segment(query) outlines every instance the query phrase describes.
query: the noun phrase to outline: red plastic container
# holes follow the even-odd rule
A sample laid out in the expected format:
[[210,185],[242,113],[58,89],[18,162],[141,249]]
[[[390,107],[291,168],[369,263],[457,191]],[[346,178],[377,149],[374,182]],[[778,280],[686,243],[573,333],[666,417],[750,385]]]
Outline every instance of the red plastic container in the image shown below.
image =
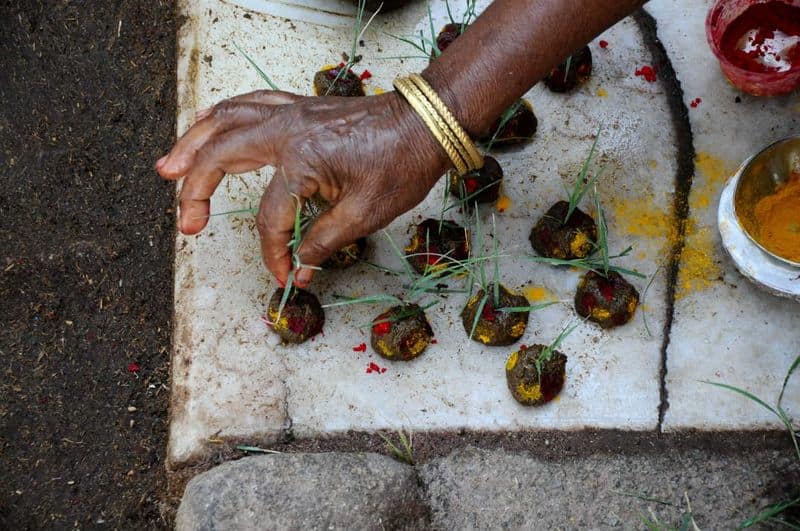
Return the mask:
[[[719,61],[723,73],[732,84],[743,91],[756,96],[772,96],[786,94],[800,87],[800,64],[794,63],[790,69],[780,72],[776,71],[760,72],[745,69],[735,64],[723,54],[721,47],[722,40],[728,27],[750,7],[755,4],[765,4],[782,2],[780,0],[717,0],[709,12],[706,21],[706,32],[708,41],[712,51]],[[800,0],[781,0],[785,4],[800,8]]]

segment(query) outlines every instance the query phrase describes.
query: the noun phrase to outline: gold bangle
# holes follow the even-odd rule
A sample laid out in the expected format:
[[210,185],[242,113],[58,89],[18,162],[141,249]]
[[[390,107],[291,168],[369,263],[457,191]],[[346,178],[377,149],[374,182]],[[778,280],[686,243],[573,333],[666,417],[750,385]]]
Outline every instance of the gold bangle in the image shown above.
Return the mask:
[[459,174],[462,175],[468,172],[468,164],[460,155],[452,140],[448,136],[447,126],[441,127],[437,122],[438,117],[433,107],[424,96],[411,82],[406,79],[398,78],[393,83],[395,87],[404,97],[423,121],[447,154]]
[[435,121],[437,130],[446,137],[449,142],[455,149],[458,155],[459,160],[461,161],[466,172],[470,172],[470,158],[457,137],[448,126],[444,119],[439,114],[435,108],[419,89],[407,78],[400,81],[412,97],[422,103],[428,114]]
[[463,145],[455,131],[451,128],[446,119],[436,107],[433,103],[417,85],[411,76],[402,81],[408,84],[415,96],[422,99],[426,107],[435,118],[438,127],[448,138],[455,147],[464,163],[467,172],[472,170],[473,163],[469,152]]
[[434,107],[437,112],[444,120],[458,140],[462,148],[461,152],[468,166],[470,171],[479,169],[483,167],[484,159],[469,136],[434,90],[430,86],[424,78],[418,74],[411,74],[409,77],[416,86]]

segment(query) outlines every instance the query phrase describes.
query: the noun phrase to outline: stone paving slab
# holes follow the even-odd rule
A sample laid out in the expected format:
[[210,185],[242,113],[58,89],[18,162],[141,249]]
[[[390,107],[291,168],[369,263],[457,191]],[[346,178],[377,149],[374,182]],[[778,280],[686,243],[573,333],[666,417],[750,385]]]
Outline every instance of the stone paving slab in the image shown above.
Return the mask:
[[[561,462],[539,461],[532,457],[511,453],[468,448],[423,465],[420,472],[431,511],[433,528],[458,530],[471,529],[644,529],[641,516],[653,520],[653,514],[662,522],[661,528],[678,528],[682,514],[691,510],[699,529],[735,529],[744,520],[758,513],[761,508],[791,495],[791,486],[798,473],[791,453],[761,452],[746,456],[726,457],[695,450],[643,457],[601,455]],[[641,497],[659,500],[664,503],[643,501]]]
[[188,485],[176,516],[175,528],[179,531],[229,529],[240,531],[274,529],[326,529],[421,529],[427,518],[427,512],[414,469],[380,454],[350,454],[333,452],[322,454],[291,454],[251,457],[223,464],[194,478]]
[[468,447],[413,468],[377,454],[289,454],[247,458],[227,463],[195,477],[188,485],[177,515],[176,528],[181,531],[208,529],[424,529],[452,530],[487,529],[645,529],[640,518],[659,519],[662,528],[678,528],[682,515],[691,512],[699,529],[733,529],[768,505],[794,496],[792,489],[800,478],[800,470],[790,450],[759,450],[736,457],[702,450],[669,450],[662,454],[629,456],[601,454],[560,461],[539,459],[528,454]]
[[[519,407],[507,393],[503,366],[510,349],[486,349],[466,340],[457,316],[465,298],[453,296],[430,315],[439,343],[413,364],[388,364],[352,349],[369,338],[359,324],[368,323],[381,309],[364,307],[328,311],[325,335],[301,347],[276,346],[261,322],[265,301],[275,287],[261,266],[252,218],[219,217],[198,238],[179,238],[176,262],[176,345],[173,367],[174,394],[169,458],[174,462],[186,461],[212,438],[275,438],[291,419],[295,435],[308,436],[351,429],[372,430],[401,425],[413,430],[549,428],[605,428],[654,429],[657,423],[659,354],[665,311],[664,273],[658,273],[648,293],[648,323],[653,335],[646,332],[641,311],[632,324],[608,334],[584,323],[562,345],[569,357],[567,386],[559,402],[536,411]],[[671,202],[675,149],[664,89],[632,75],[639,64],[650,60],[635,22],[627,20],[603,36],[615,45],[604,50],[593,44],[596,69],[589,84],[571,96],[556,95],[539,86],[527,94],[541,120],[536,140],[524,150],[499,157],[505,169],[505,193],[513,202],[504,213],[496,213],[501,247],[520,254],[529,250],[527,235],[535,220],[563,194],[589,150],[594,133],[603,122],[606,131],[599,146],[605,160],[619,166],[603,182],[602,195],[618,201],[644,193],[661,203]],[[247,12],[227,4],[208,0],[182,4],[191,21],[181,37],[181,132],[190,124],[195,110],[227,97],[262,85],[233,47],[234,41],[251,53],[279,86],[307,93],[315,70],[347,48],[348,31]],[[510,288],[545,288],[551,298],[565,301],[533,315],[523,343],[549,342],[575,317],[571,302],[579,274],[516,260],[503,260],[501,274]],[[371,89],[386,88],[397,73],[421,69],[425,65],[374,59],[408,52],[381,32],[366,33],[363,64],[373,75]],[[398,290],[399,282],[362,267],[343,274],[322,274],[315,288],[325,303],[335,294],[358,295],[375,289]],[[633,244],[637,250],[621,263],[652,275],[666,246],[666,231],[656,235],[628,234],[612,229],[610,244],[616,251]],[[212,201],[216,212],[246,207],[262,189],[269,172],[228,178]],[[376,29],[406,34],[423,25],[426,7],[419,5],[377,20]],[[408,239],[406,228],[421,215],[437,215],[443,190],[441,183],[423,204],[391,225],[388,232],[401,244]],[[399,267],[385,239],[372,237],[373,261]],[[385,375],[366,374],[369,360],[389,366]],[[444,3],[434,5],[435,26],[445,24]],[[610,224],[614,229],[616,212],[609,211]],[[488,227],[492,219],[487,211],[482,222]],[[634,281],[643,292],[645,281]]]
[[[216,216],[200,237],[178,237],[176,257],[176,313],[169,461],[176,466],[206,453],[209,442],[221,439],[269,442],[290,428],[300,436],[404,426],[414,431],[469,428],[479,430],[610,428],[649,430],[658,427],[661,351],[668,293],[663,265],[676,228],[671,216],[677,160],[677,142],[663,86],[633,75],[637,68],[653,62],[636,24],[630,18],[600,37],[610,44],[605,50],[592,43],[596,69],[588,85],[570,96],[555,95],[538,85],[527,95],[541,121],[536,140],[527,149],[502,156],[510,207],[496,216],[501,246],[513,252],[527,252],[529,228],[571,182],[599,124],[606,124],[599,151],[619,168],[603,180],[601,193],[608,208],[612,250],[634,245],[635,251],[620,264],[655,276],[642,309],[632,323],[608,334],[585,323],[562,345],[569,358],[567,386],[559,402],[535,411],[516,406],[506,389],[502,365],[509,349],[485,349],[467,341],[457,316],[464,298],[453,296],[429,314],[439,343],[409,365],[391,364],[352,349],[369,338],[361,325],[370,321],[381,308],[356,307],[328,311],[325,335],[301,347],[279,347],[260,319],[274,286],[261,264],[253,221],[249,216]],[[683,266],[689,288],[679,294],[668,363],[666,427],[732,428],[771,425],[760,412],[696,381],[701,378],[721,379],[770,396],[788,364],[797,333],[778,333],[786,325],[797,331],[797,308],[759,293],[736,274],[720,250],[713,222],[717,187],[727,169],[718,169],[746,157],[747,143],[737,135],[714,135],[719,123],[730,127],[734,110],[751,119],[755,129],[777,135],[797,125],[775,121],[776,112],[793,110],[793,100],[744,100],[739,108],[714,65],[705,64],[706,45],[692,25],[670,23],[701,8],[658,0],[650,6],[686,90],[687,105],[696,96],[704,100],[690,115],[701,155],[692,200],[697,228],[688,247],[698,256],[711,256],[712,267]],[[303,11],[282,12],[281,4],[271,3],[267,16],[216,0],[179,3],[188,20],[179,37],[179,133],[189,128],[196,110],[233,95],[264,86],[235,49],[234,42],[249,52],[280,87],[308,94],[314,72],[349,48],[349,31],[340,14],[319,18],[313,2],[297,2]],[[502,265],[502,276],[513,289],[544,288],[552,299],[567,301],[532,315],[524,343],[548,342],[575,316],[570,303],[579,274],[507,259]],[[428,25],[422,3],[379,18],[365,35],[362,67],[371,70],[370,93],[389,88],[395,75],[421,69],[425,63],[386,61],[378,58],[409,53],[382,32],[410,33]],[[344,274],[323,273],[313,288],[328,303],[334,294],[359,295],[380,288],[396,292],[400,284],[360,266]],[[252,206],[271,174],[267,170],[227,178],[211,202],[216,213]],[[441,183],[420,206],[391,225],[388,232],[401,244],[407,240],[407,228],[418,216],[438,213],[442,191]],[[742,340],[743,332],[754,328],[756,314],[766,319],[758,364],[748,362],[753,345]],[[372,237],[372,261],[397,266],[384,238]],[[432,3],[436,27],[445,23],[444,3]],[[385,374],[366,374],[365,367],[373,360],[388,368]],[[787,395],[790,407],[800,400],[795,388]],[[704,66],[688,76],[693,60]],[[633,281],[642,293],[647,281]],[[336,13],[348,11],[337,2]],[[484,226],[492,221],[485,211]]]
[[[719,381],[751,390],[772,404],[776,399],[786,371],[800,352],[800,304],[772,296],[751,285],[738,271],[723,248],[716,226],[719,195],[725,182],[747,157],[777,140],[800,132],[800,93],[778,98],[755,98],[742,93],[727,82],[705,40],[705,17],[712,1],[677,0],[673,2],[654,1],[647,8],[659,21],[659,36],[666,47],[683,88],[698,157],[690,202],[691,216],[689,235],[679,276],[675,314],[667,357],[667,385],[669,405],[664,421],[664,428],[745,429],[780,426],[779,421],[768,412],[751,402],[705,384],[701,380]],[[790,411],[800,412],[800,383],[793,381],[787,389],[785,404]],[[703,44],[688,50],[687,41]],[[693,109],[691,102],[697,98],[703,101]]]

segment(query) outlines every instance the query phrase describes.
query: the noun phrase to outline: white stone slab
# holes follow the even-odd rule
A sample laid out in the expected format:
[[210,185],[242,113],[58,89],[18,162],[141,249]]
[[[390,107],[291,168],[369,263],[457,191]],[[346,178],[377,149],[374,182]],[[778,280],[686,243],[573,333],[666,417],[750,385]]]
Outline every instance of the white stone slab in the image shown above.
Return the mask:
[[[650,334],[645,329],[641,310],[631,324],[609,333],[584,323],[561,346],[569,357],[566,388],[557,402],[540,409],[525,409],[512,400],[506,388],[504,362],[510,348],[488,349],[467,340],[458,316],[465,297],[455,295],[428,314],[439,342],[413,363],[389,363],[373,355],[353,352],[353,347],[368,340],[367,330],[357,327],[381,312],[380,306],[328,310],[324,337],[298,347],[277,346],[259,318],[275,286],[262,267],[252,219],[247,216],[216,217],[199,237],[178,237],[176,260],[176,319],[169,462],[182,464],[208,450],[209,439],[271,440],[291,419],[296,435],[311,436],[345,430],[371,430],[402,426],[416,431],[467,428],[494,430],[529,428],[555,429],[600,428],[653,429],[657,422],[661,336],[665,318],[664,271],[656,276],[645,301]],[[620,263],[652,275],[663,260],[669,226],[624,232],[635,225],[636,219],[625,219],[625,206],[646,198],[661,205],[672,205],[675,147],[666,101],[660,87],[632,75],[638,66],[651,61],[634,22],[628,19],[602,37],[612,43],[605,51],[593,44],[595,71],[588,85],[570,96],[556,95],[539,85],[528,94],[541,123],[535,140],[526,150],[498,156],[505,170],[505,192],[512,200],[511,208],[496,217],[501,247],[519,254],[529,251],[528,234],[533,223],[571,184],[601,122],[606,128],[599,147],[605,159],[620,165],[602,182],[601,193],[608,204],[612,251],[634,244],[635,251]],[[341,52],[349,48],[349,30],[248,12],[221,1],[180,1],[189,21],[180,34],[179,83],[179,133],[189,127],[195,111],[223,98],[264,86],[235,50],[234,41],[247,50],[280,87],[310,94],[312,76],[323,64],[338,62]],[[571,302],[579,274],[516,260],[503,260],[502,277],[509,287],[543,286],[563,303],[532,315],[523,343],[550,342],[575,316]],[[372,71],[371,87],[389,89],[396,74],[423,69],[424,62],[378,60],[379,56],[407,55],[410,51],[381,32],[408,33],[427,26],[423,4],[375,20],[374,31],[366,33],[361,67]],[[343,273],[322,273],[313,288],[324,303],[336,294],[356,295],[378,290],[397,291],[399,281],[360,266]],[[226,179],[211,201],[215,213],[245,207],[255,201],[270,174],[267,170]],[[407,242],[407,228],[419,215],[436,215],[440,207],[442,182],[418,208],[395,221],[388,230],[396,242]],[[385,240],[372,236],[372,260],[397,266]],[[435,26],[446,23],[444,3],[434,3]],[[371,360],[389,368],[385,374],[367,374],[364,369]],[[631,279],[642,293],[647,281]]]
[[[711,0],[652,1],[647,8],[659,20],[659,36],[664,43],[683,87],[694,136],[694,143],[699,156],[690,204],[695,235],[688,238],[689,258],[682,263],[682,280],[692,279],[693,287],[683,291],[680,281],[668,354],[667,386],[669,403],[663,426],[669,430],[685,428],[716,429],[749,429],[780,426],[774,417],[758,406],[727,391],[704,384],[701,380],[717,381],[748,389],[771,403],[776,399],[786,371],[800,351],[800,307],[796,302],[772,296],[759,290],[738,273],[722,247],[716,224],[718,201],[724,182],[747,157],[776,140],[800,132],[800,96],[796,93],[787,97],[764,99],[742,94],[726,81],[706,42],[704,22]],[[800,379],[790,382],[784,404],[789,411],[800,412]],[[710,255],[712,267],[704,267],[697,254]],[[694,109],[690,103],[699,97],[703,101]]]

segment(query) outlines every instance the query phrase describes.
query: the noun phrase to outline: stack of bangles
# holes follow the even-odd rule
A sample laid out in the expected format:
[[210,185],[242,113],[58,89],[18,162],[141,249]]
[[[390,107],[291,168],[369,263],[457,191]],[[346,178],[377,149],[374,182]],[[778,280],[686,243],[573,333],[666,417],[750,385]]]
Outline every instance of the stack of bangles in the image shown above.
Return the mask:
[[393,84],[396,89],[408,102],[420,117],[442,147],[452,162],[457,173],[461,176],[483,167],[484,161],[482,156],[469,136],[428,83],[418,74],[411,74],[410,76],[396,79]]

